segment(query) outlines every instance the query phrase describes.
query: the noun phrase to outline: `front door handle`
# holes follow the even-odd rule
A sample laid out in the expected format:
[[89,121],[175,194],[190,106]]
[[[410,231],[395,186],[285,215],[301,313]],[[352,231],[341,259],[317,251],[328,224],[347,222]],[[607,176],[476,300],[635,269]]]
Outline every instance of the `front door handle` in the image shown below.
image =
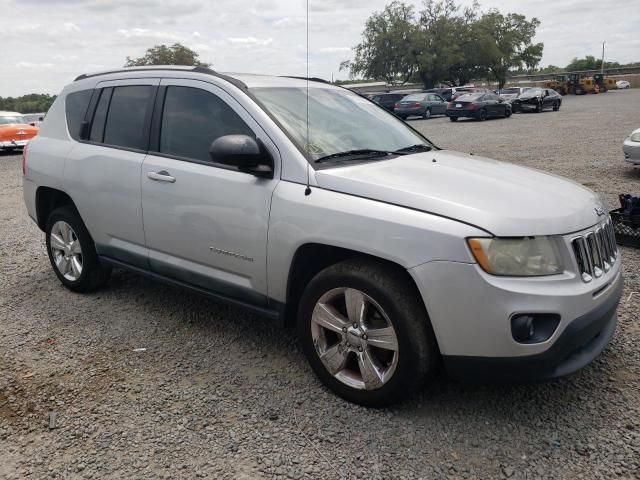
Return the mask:
[[156,172],[148,172],[147,175],[148,178],[155,181],[159,181],[171,183],[175,183],[176,179],[176,178],[170,175],[167,171],[163,170],[162,171]]

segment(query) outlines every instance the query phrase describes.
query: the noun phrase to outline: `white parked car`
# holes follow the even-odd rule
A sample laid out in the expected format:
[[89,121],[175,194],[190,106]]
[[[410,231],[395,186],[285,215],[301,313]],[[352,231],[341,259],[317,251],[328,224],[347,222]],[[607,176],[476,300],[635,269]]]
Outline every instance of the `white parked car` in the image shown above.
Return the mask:
[[623,282],[611,221],[598,195],[577,183],[517,165],[441,149],[379,105],[348,90],[319,81],[257,75],[221,74],[203,67],[148,67],[85,75],[66,86],[49,111],[39,135],[30,142],[23,157],[23,189],[27,211],[44,233],[51,267],[64,287],[84,293],[106,285],[112,268],[124,268],[267,316],[295,332],[312,368],[324,384],[348,400],[373,407],[392,403],[419,389],[442,362],[450,376],[478,381],[497,378],[509,381],[543,380],[567,375],[587,365],[601,353],[614,335]]
[[629,89],[631,85],[629,84],[631,83],[625,80],[617,80],[616,83],[617,88],[620,89]]
[[631,133],[624,141],[623,146],[623,150],[625,157],[626,161],[635,165],[640,165],[640,128]]

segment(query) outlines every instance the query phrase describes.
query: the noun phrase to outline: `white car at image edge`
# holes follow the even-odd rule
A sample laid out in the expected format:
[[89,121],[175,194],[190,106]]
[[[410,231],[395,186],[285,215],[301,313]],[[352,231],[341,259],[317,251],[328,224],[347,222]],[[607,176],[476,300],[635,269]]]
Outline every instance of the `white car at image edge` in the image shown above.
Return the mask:
[[631,83],[625,80],[619,80],[615,82],[618,89],[629,89],[631,85],[629,84]]
[[640,128],[633,131],[625,140],[623,144],[623,150],[625,157],[626,161],[635,165],[640,165]]

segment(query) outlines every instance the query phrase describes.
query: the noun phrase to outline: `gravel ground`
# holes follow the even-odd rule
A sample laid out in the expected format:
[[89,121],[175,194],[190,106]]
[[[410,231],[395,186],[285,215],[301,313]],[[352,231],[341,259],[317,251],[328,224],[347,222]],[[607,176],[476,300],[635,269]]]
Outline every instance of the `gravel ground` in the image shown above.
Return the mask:
[[[122,272],[115,272],[110,287],[86,297],[64,290],[49,268],[42,234],[28,217],[23,206],[19,155],[3,155],[0,164],[0,478],[327,478],[409,479],[472,478],[640,478],[640,361],[638,316],[640,301],[640,251],[622,248],[626,287],[619,311],[620,327],[609,349],[589,367],[571,377],[551,383],[519,386],[469,386],[439,378],[418,396],[393,409],[370,410],[343,402],[319,385],[295,343],[293,332],[276,330],[267,320]],[[452,124],[445,118],[411,122],[443,147],[474,152],[568,176],[604,194],[613,208],[618,192],[640,193],[640,171],[622,163],[622,139],[639,124],[640,89],[583,97],[567,97],[560,112],[514,115],[512,119]]]

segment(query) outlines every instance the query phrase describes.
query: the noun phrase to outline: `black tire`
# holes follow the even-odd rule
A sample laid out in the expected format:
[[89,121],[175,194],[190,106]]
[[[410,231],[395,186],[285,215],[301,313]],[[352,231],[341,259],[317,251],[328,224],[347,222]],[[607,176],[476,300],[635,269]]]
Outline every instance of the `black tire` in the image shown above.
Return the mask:
[[561,106],[560,102],[556,101],[553,106],[553,111],[558,111],[560,108],[560,104]]
[[431,111],[428,107],[425,111],[425,113],[423,115],[423,119],[430,119],[431,117]]
[[[65,287],[75,292],[84,293],[94,291],[107,283],[111,273],[111,268],[103,266],[100,262],[96,252],[94,243],[88,231],[76,209],[72,206],[63,206],[53,211],[48,217],[45,230],[46,236],[46,246],[51,265],[58,278]],[[80,275],[75,281],[71,281],[62,274],[55,263],[51,246],[51,233],[54,226],[57,221],[64,221],[72,228],[80,244],[82,252],[82,270]]]
[[402,120],[406,120],[408,117],[405,115],[398,115]]
[[458,121],[458,117],[452,117],[454,116],[450,117],[449,118],[451,122],[456,122]]
[[481,109],[479,113],[478,120],[481,121],[485,121],[487,118],[487,113],[486,109]]
[[538,104],[536,106],[535,112],[537,113],[541,113],[543,110],[543,106],[542,102],[538,102]]
[[[439,360],[439,352],[431,324],[419,294],[411,279],[401,269],[366,259],[353,259],[330,266],[319,273],[308,284],[299,303],[298,318],[298,335],[299,341],[312,368],[320,380],[336,394],[349,401],[369,407],[380,407],[396,403],[420,389],[436,368]],[[371,298],[385,311],[396,333],[398,347],[396,367],[389,379],[379,387],[371,390],[357,389],[342,382],[329,372],[321,361],[312,337],[312,314],[319,299],[326,293],[338,288],[351,288],[359,290]]]
[[512,112],[511,108],[506,107],[505,110],[504,117],[507,118],[511,117],[512,113]]

